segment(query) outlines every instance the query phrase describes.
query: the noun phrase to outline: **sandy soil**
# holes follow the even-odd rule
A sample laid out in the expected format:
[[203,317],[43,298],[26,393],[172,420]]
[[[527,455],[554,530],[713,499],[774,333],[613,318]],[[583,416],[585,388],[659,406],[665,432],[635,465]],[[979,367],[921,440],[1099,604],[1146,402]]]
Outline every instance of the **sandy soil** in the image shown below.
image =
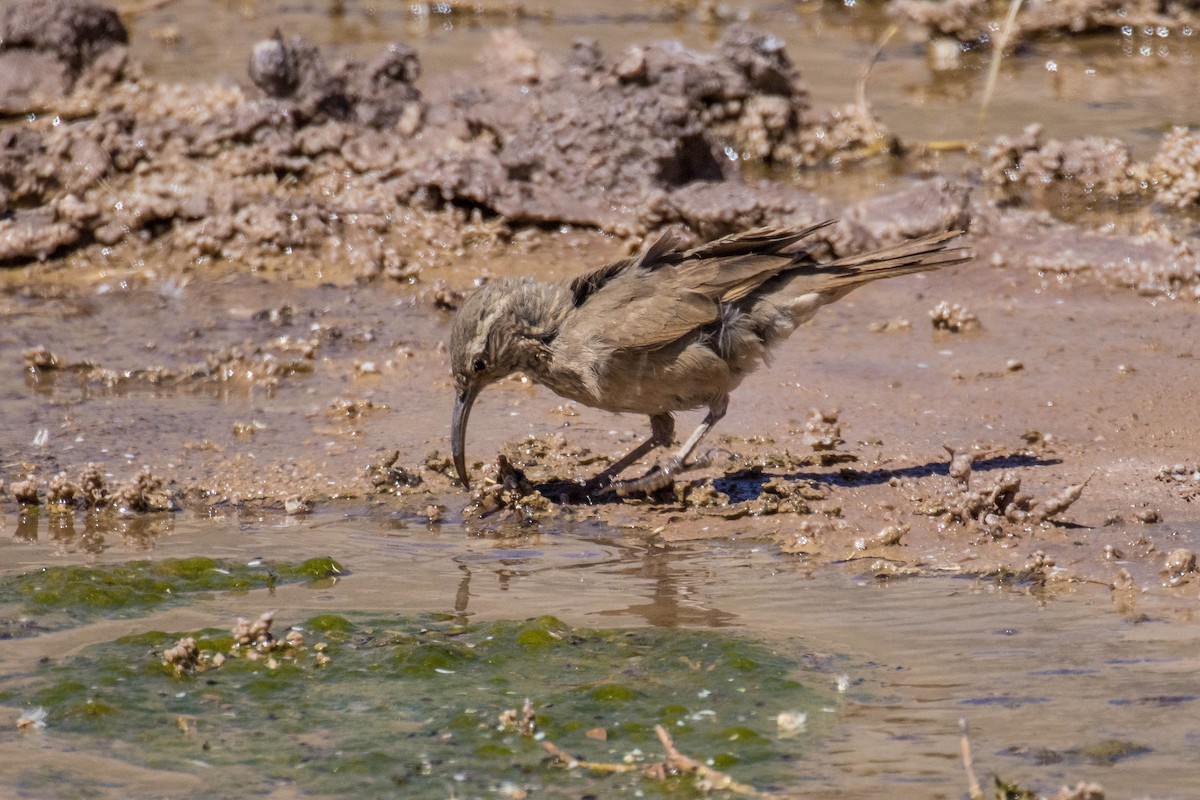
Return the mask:
[[[365,59],[338,60],[286,31],[236,55],[251,65],[236,81],[165,82],[144,73],[119,15],[86,2],[21,3],[5,9],[0,57],[0,206],[0,362],[4,370],[0,470],[5,504],[118,507],[127,511],[242,509],[297,514],[350,507],[491,531],[593,519],[668,539],[761,536],[814,563],[862,558],[882,576],[940,571],[1007,572],[1038,583],[1075,579],[1196,596],[1195,563],[1180,543],[1195,526],[1200,465],[1195,413],[1200,284],[1195,232],[1200,135],[1176,127],[1143,156],[1118,138],[1057,140],[1036,129],[973,144],[953,160],[935,158],[929,141],[900,138],[852,96],[822,105],[780,40],[731,19],[710,19],[711,44],[694,50],[650,41],[609,51],[590,41],[556,52],[498,24],[470,70],[421,76],[419,46],[381,46]],[[825,244],[837,255],[955,225],[967,227],[977,259],[953,272],[876,284],[823,312],[738,391],[713,440],[721,450],[711,467],[655,498],[561,504],[556,482],[585,478],[645,436],[646,421],[573,406],[518,379],[489,390],[476,408],[467,451],[492,478],[472,495],[453,484],[445,453],[452,396],[445,343],[452,311],[478,280],[511,273],[561,278],[626,254],[663,229],[696,239],[762,224],[804,224],[839,217]],[[889,173],[886,189],[819,194],[802,185],[806,170],[863,177]],[[870,42],[870,32],[851,28],[835,40]],[[501,451],[517,469],[495,477]],[[1191,40],[1169,39],[1185,55]]]

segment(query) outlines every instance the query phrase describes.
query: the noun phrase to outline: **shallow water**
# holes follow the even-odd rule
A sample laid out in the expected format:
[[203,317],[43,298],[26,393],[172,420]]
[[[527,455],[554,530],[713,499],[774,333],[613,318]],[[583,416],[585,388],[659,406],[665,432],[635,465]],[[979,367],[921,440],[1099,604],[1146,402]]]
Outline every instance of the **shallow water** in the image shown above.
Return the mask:
[[[19,533],[0,540],[0,578],[49,565],[207,556],[242,563],[256,558],[290,562],[330,555],[351,571],[337,581],[236,593],[201,594],[186,604],[138,618],[98,620],[70,630],[0,641],[0,691],[14,693],[0,710],[0,785],[22,786],[53,763],[66,787],[83,780],[95,759],[54,729],[20,734],[13,725],[26,677],[44,657],[66,661],[89,645],[152,630],[228,629],[234,619],[276,609],[281,623],[290,624],[316,614],[441,612],[476,621],[518,619],[549,614],[578,627],[707,629],[755,640],[812,668],[807,679],[831,688],[842,675],[847,689],[819,712],[812,750],[794,765],[793,789],[814,797],[959,798],[967,785],[959,754],[959,719],[969,721],[977,769],[986,782],[990,773],[1046,793],[1083,779],[1101,782],[1111,796],[1187,797],[1193,791],[1200,731],[1197,644],[1200,632],[1190,601],[1174,610],[1169,597],[1148,612],[1115,606],[1107,588],[1085,585],[1045,588],[947,576],[882,582],[866,575],[862,562],[812,570],[755,542],[729,541],[663,545],[636,535],[594,526],[499,538],[481,536],[448,524],[431,530],[385,517],[320,517],[252,520],[165,517],[158,532],[138,537],[100,530],[103,543],[83,553],[79,542],[50,539],[45,521],[19,528],[16,517],[3,518],[4,530]],[[104,768],[112,774],[101,795],[165,796],[183,776],[147,770],[132,756]]]

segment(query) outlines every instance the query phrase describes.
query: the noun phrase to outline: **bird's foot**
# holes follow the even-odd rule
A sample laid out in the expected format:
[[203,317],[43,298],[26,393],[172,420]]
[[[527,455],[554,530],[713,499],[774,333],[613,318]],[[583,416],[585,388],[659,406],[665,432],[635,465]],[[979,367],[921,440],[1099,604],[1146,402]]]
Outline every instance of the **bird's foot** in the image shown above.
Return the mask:
[[639,493],[650,495],[672,485],[680,466],[677,460],[673,459],[664,466],[656,464],[643,477],[614,482],[604,489],[605,493],[614,493],[621,498],[632,494]]
[[620,497],[625,497],[631,494],[639,493],[650,495],[672,485],[677,476],[692,470],[705,468],[712,463],[714,450],[710,450],[695,460],[688,462],[682,461],[678,458],[673,458],[664,464],[657,464],[640,478],[612,482],[602,490],[606,493],[614,493]]

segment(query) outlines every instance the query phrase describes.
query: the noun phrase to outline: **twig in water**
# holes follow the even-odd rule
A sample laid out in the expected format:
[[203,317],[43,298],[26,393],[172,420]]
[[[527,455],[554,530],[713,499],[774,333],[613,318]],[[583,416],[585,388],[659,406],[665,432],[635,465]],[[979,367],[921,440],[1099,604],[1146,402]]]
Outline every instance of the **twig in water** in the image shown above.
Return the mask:
[[639,769],[638,765],[612,762],[595,762],[581,761],[548,740],[543,740],[542,746],[555,762],[568,769],[581,768],[602,772],[618,773],[629,772]]
[[695,774],[704,785],[703,788],[710,790],[714,789],[730,791],[736,794],[752,796],[764,796],[759,791],[748,785],[740,783],[724,773],[708,766],[679,752],[669,734],[661,724],[657,724],[654,729],[666,751],[666,758],[663,766],[668,772]]
[[960,721],[962,758],[968,781],[968,789],[970,800],[983,800],[983,793],[974,770],[968,734],[968,728],[966,719],[961,717]]

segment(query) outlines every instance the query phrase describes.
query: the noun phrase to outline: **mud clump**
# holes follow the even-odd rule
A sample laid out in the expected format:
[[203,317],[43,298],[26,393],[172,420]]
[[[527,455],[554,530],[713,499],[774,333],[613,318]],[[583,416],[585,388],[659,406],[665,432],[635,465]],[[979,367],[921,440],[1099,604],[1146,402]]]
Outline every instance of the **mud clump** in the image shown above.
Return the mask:
[[1093,782],[1079,782],[1074,787],[1062,786],[1059,790],[1050,800],[1105,800],[1106,795],[1102,786]]
[[868,328],[869,332],[878,334],[885,333],[895,333],[908,332],[912,330],[912,322],[906,318],[897,317],[892,319],[876,321],[869,324]]
[[53,371],[59,369],[61,364],[58,358],[43,345],[26,350],[23,354],[26,371],[32,373]]
[[841,436],[841,429],[838,423],[839,413],[838,409],[824,410],[814,408],[809,410],[802,437],[803,443],[818,452],[836,450],[844,441]]
[[1116,592],[1134,592],[1137,588],[1136,582],[1126,568],[1122,567],[1118,571],[1111,585],[1112,590]]
[[[956,490],[942,499],[925,502],[917,507],[917,513],[944,518],[953,523],[975,525],[994,538],[1003,538],[1014,534],[1008,525],[1032,525],[1049,523],[1080,499],[1088,481],[1071,485],[1055,494],[1040,500],[1021,490],[1022,480],[1014,471],[1004,471],[991,486],[976,490],[969,489],[965,479],[957,475],[953,476],[957,485]],[[952,452],[952,466],[957,455]]]
[[1154,158],[1149,162],[1135,161],[1126,143],[1116,139],[1093,137],[1064,141],[1044,139],[1042,125],[1032,124],[1016,137],[998,136],[986,149],[981,178],[1008,200],[1019,200],[1047,208],[1056,208],[1065,200],[1093,202],[1099,200],[1114,202],[1127,199],[1150,198],[1166,207],[1186,209],[1200,202],[1200,135],[1178,125],[1165,135]]
[[1071,485],[1056,494],[1044,499],[1033,508],[1033,518],[1040,522],[1046,522],[1059,515],[1080,499],[1088,481]]
[[829,520],[819,519],[810,520],[806,519],[800,522],[794,531],[776,537],[779,542],[781,552],[786,554],[803,555],[822,551],[828,546],[825,540],[831,537],[837,530],[835,524]]
[[24,480],[18,481],[11,486],[11,490],[14,500],[22,506],[36,506],[41,504],[41,498],[39,492],[39,488],[36,480],[31,477],[29,477]]
[[40,0],[18,0],[7,5],[0,14],[0,105],[7,111],[19,111],[22,100],[38,95],[52,95],[69,91],[84,70],[113,48],[118,48],[121,59],[128,39],[126,30],[115,11],[107,6],[85,0],[59,0],[55,2]]
[[905,523],[888,524],[871,536],[855,540],[855,550],[864,550],[879,547],[894,547],[900,545],[903,539],[911,530],[911,526]]
[[[421,71],[417,53],[405,44],[390,44],[375,60],[328,64],[316,47],[297,37],[278,36],[257,43],[247,61],[253,87],[158,85],[122,62],[108,65],[107,82],[65,81],[28,123],[0,131],[0,205],[13,212],[0,221],[0,263],[15,265],[76,251],[107,260],[118,245],[136,251],[152,243],[187,260],[229,259],[256,268],[283,254],[314,263],[341,262],[351,275],[417,281],[424,268],[410,241],[511,237],[510,224],[577,224],[632,237],[675,224],[714,236],[757,224],[795,224],[837,216],[839,210],[812,193],[777,182],[746,183],[740,171],[741,160],[802,166],[875,153],[890,145],[878,122],[859,105],[820,109],[812,107],[807,86],[777,38],[734,25],[712,53],[697,53],[672,42],[637,46],[610,60],[591,42],[579,42],[565,62],[554,59],[512,33],[496,34],[474,83],[445,85],[426,97],[414,85]],[[106,34],[87,15],[67,16],[57,41],[93,44],[46,51],[96,71],[111,53],[124,54],[122,28]],[[870,245],[870,236],[848,221],[826,235],[839,255]],[[88,5],[96,19],[117,19],[110,10]],[[7,39],[0,53],[18,57],[24,51]],[[30,19],[38,3],[20,5]]]
[[882,244],[895,243],[930,232],[956,229],[967,230],[971,220],[969,184],[942,176],[919,180],[909,187],[887,195],[863,200],[848,210],[846,217],[868,232]]
[[[302,631],[290,629],[281,640],[271,632],[275,616],[275,611],[267,611],[254,620],[239,617],[231,630],[232,642],[228,654],[202,648],[196,636],[186,636],[179,639],[176,644],[162,652],[162,662],[176,677],[191,676],[221,667],[231,658],[241,658],[256,662],[266,656],[265,666],[270,670],[279,667],[279,658],[295,661],[305,651],[305,640]],[[324,643],[318,643],[315,647],[314,666],[323,666],[329,662]]]
[[465,516],[483,517],[491,515],[501,510],[510,510],[518,523],[525,525],[532,525],[552,514],[554,509],[549,500],[535,489],[523,470],[512,463],[506,454],[500,454],[495,465],[486,469],[483,477],[472,491],[470,502],[464,512]]
[[1044,142],[1041,125],[1033,124],[1016,137],[999,136],[986,150],[982,179],[1006,193],[1018,196],[1026,192],[1049,192],[1057,203],[1064,188],[1071,188],[1078,195],[1094,195],[1112,200],[1140,194],[1147,184],[1147,168],[1135,162],[1126,144],[1120,140],[1091,137],[1065,142],[1052,139]]
[[388,406],[369,399],[354,399],[338,397],[334,399],[330,404],[327,410],[328,415],[335,418],[344,418],[350,420],[356,420],[374,412],[390,410]]
[[508,709],[499,714],[497,722],[501,729],[515,732],[523,736],[533,736],[538,732],[535,711],[531,699],[526,698],[520,712],[515,709]]
[[978,330],[981,326],[977,316],[963,305],[958,303],[952,303],[943,300],[929,312],[930,319],[934,329],[952,333],[958,333]]
[[1156,480],[1167,483],[1183,500],[1190,501],[1200,497],[1200,464],[1179,463],[1168,467],[1162,467],[1156,475]]
[[170,510],[174,507],[170,492],[166,489],[164,480],[152,474],[149,469],[144,468],[136,476],[126,483],[119,486],[111,498],[111,503],[114,508],[123,513],[141,513]]
[[1195,553],[1186,548],[1176,548],[1168,553],[1162,572],[1166,579],[1166,586],[1177,586],[1192,580],[1197,571],[1197,561]]
[[[327,66],[317,47],[296,36],[286,41],[278,33],[274,38],[258,42],[253,48],[248,65],[249,78],[269,97],[279,102],[289,116],[296,116],[300,124],[321,123],[332,120],[356,123],[379,129],[393,129],[401,135],[410,136],[418,130],[424,113],[420,92],[413,86],[421,71],[417,53],[408,45],[392,44],[373,63],[348,62],[333,70]],[[280,109],[265,102],[260,113],[276,114]]]
[[52,509],[58,508],[69,509],[74,506],[79,489],[77,485],[69,480],[65,472],[60,472],[51,479],[46,491],[47,505]]
[[749,503],[750,513],[756,516],[766,516],[778,514],[798,514],[802,515],[811,513],[811,502],[824,499],[825,495],[811,481],[794,480],[776,477],[763,483],[760,496]]
[[171,668],[176,675],[189,674],[194,674],[201,665],[200,650],[194,637],[183,637],[175,645],[163,651],[163,665]]
[[969,485],[976,453],[965,450],[958,450],[948,445],[942,445],[950,457],[948,469],[949,476],[965,490],[969,489]]
[[368,478],[375,490],[379,492],[388,492],[399,494],[405,489],[411,489],[421,486],[424,481],[419,473],[399,465],[400,451],[392,452],[380,462],[371,465],[367,468]]
[[253,647],[257,649],[270,649],[276,641],[270,630],[274,621],[275,612],[271,611],[262,613],[255,621],[244,618],[238,618],[235,625],[231,631],[235,646],[246,647]]
[[706,481],[698,484],[690,483],[676,483],[674,487],[675,497],[680,506],[694,508],[720,508],[729,506],[731,497],[717,489],[711,481]]
[[[393,169],[399,157],[388,136],[410,137],[419,127],[423,112],[419,95],[411,82],[420,71],[413,50],[396,44],[370,64],[351,62],[332,69],[301,42],[276,42],[283,74],[270,73],[260,47],[256,75],[274,94],[254,98],[236,87],[161,85],[116,71],[106,88],[82,81],[61,88],[71,94],[49,99],[45,121],[33,114],[29,123],[0,132],[0,186],[6,207],[16,211],[0,223],[0,262],[19,263],[90,245],[138,245],[157,239],[191,259],[243,256],[253,266],[264,254],[325,246],[337,250],[366,229],[390,228],[386,213],[397,201],[372,180],[369,187],[348,182],[340,196],[287,178]],[[353,259],[383,261],[386,248],[376,240],[348,250],[363,253]],[[344,202],[357,210],[343,218],[338,205],[348,191],[356,196]],[[1,55],[12,53],[7,41]]]
[[[570,222],[628,235],[684,220],[672,193],[692,184],[738,184],[737,166],[728,153],[776,163],[801,157],[796,134],[811,116],[807,88],[776,38],[734,27],[711,56],[689,51],[674,43],[635,46],[613,60],[606,59],[593,41],[578,41],[568,61],[561,64],[510,32],[494,37],[492,49],[482,57],[490,76],[476,90],[456,93],[454,106],[430,112],[430,125],[461,145],[439,148],[406,177],[417,202],[452,203],[478,204],[509,220],[526,223]],[[470,134],[485,129],[487,137]]]
[[1200,134],[1181,127],[1176,127],[1164,137],[1163,142],[1150,167],[1150,172],[1156,198],[1165,205],[1183,208],[1200,204]]
[[[1024,4],[1014,23],[1014,40],[1058,33],[1081,33],[1141,26],[1180,28],[1196,25],[1196,16],[1187,3],[1173,4],[1149,0],[1072,0],[1068,2],[1053,0],[1033,0]],[[891,0],[886,9],[889,15],[928,32],[952,37],[962,42],[981,43],[992,41],[1004,20],[1002,12],[1005,6],[985,0]]]
[[127,43],[127,33],[115,11],[101,4],[80,0],[60,0],[50,3],[39,0],[18,0],[7,5],[0,15],[0,39],[5,49],[19,49],[23,48],[52,53],[61,61],[77,71],[93,61],[100,54],[114,46]]
[[84,469],[79,480],[79,490],[75,493],[85,509],[94,509],[104,506],[108,499],[108,493],[103,474],[99,466],[94,463],[89,462]]
[[[177,508],[173,494],[162,478],[155,475],[145,467],[129,480],[110,491],[101,466],[88,462],[77,481],[71,481],[65,472],[58,473],[50,479],[45,490],[45,500],[51,512],[69,512],[79,508],[90,511],[108,508],[123,514],[136,514],[171,511]],[[37,505],[41,504],[40,483],[33,475],[14,484],[10,487],[15,500],[22,505]]]

